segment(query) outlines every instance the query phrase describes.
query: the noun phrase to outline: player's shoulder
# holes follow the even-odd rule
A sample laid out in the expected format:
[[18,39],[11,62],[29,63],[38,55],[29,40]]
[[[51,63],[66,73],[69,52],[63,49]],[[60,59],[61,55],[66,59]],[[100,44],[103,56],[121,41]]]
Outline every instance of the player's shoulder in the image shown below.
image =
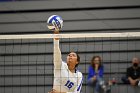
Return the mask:
[[64,61],[62,61],[62,68],[68,69],[67,63]]
[[62,65],[67,66],[67,63],[64,61],[62,61]]
[[83,74],[78,70],[76,70],[76,74],[77,73],[79,77],[83,77]]

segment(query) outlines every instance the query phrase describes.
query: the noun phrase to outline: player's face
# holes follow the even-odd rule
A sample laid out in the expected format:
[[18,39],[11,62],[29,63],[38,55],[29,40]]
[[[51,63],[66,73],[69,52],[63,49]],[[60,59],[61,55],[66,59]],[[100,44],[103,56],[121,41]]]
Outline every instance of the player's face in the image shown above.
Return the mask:
[[139,59],[137,58],[133,58],[132,61],[133,65],[135,63],[139,64]]
[[100,61],[98,57],[97,56],[94,60],[94,64],[100,64]]
[[73,52],[72,52],[68,54],[67,59],[67,63],[70,69],[75,69],[75,65],[78,64],[77,58],[77,54]]

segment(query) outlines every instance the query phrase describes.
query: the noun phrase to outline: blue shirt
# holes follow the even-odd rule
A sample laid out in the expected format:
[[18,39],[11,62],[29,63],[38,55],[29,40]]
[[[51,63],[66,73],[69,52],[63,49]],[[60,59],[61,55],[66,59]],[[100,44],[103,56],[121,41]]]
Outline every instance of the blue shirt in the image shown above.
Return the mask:
[[[96,75],[96,73],[93,67],[91,66],[89,66],[88,71],[88,79],[89,81],[92,77]],[[104,71],[103,66],[101,66],[98,71],[98,76],[102,78],[103,78],[103,73]]]

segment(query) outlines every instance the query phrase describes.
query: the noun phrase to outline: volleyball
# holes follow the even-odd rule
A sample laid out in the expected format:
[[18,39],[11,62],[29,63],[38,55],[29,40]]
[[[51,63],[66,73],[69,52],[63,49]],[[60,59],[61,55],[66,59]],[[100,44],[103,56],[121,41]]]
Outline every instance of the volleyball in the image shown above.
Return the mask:
[[49,17],[47,21],[47,26],[49,30],[57,30],[55,29],[59,30],[62,29],[63,23],[63,21],[61,17],[57,15],[53,15]]

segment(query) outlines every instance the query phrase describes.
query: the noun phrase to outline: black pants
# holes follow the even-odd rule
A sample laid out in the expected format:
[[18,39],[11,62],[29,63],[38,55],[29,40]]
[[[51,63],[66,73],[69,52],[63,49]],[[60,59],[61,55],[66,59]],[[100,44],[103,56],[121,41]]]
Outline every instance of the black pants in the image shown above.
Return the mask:
[[124,84],[130,84],[130,83],[127,76],[123,76],[121,79]]
[[[121,78],[122,82],[125,84],[130,84],[129,79],[128,81],[128,77],[125,76]],[[138,85],[139,80],[138,82],[137,80],[136,85]]]

